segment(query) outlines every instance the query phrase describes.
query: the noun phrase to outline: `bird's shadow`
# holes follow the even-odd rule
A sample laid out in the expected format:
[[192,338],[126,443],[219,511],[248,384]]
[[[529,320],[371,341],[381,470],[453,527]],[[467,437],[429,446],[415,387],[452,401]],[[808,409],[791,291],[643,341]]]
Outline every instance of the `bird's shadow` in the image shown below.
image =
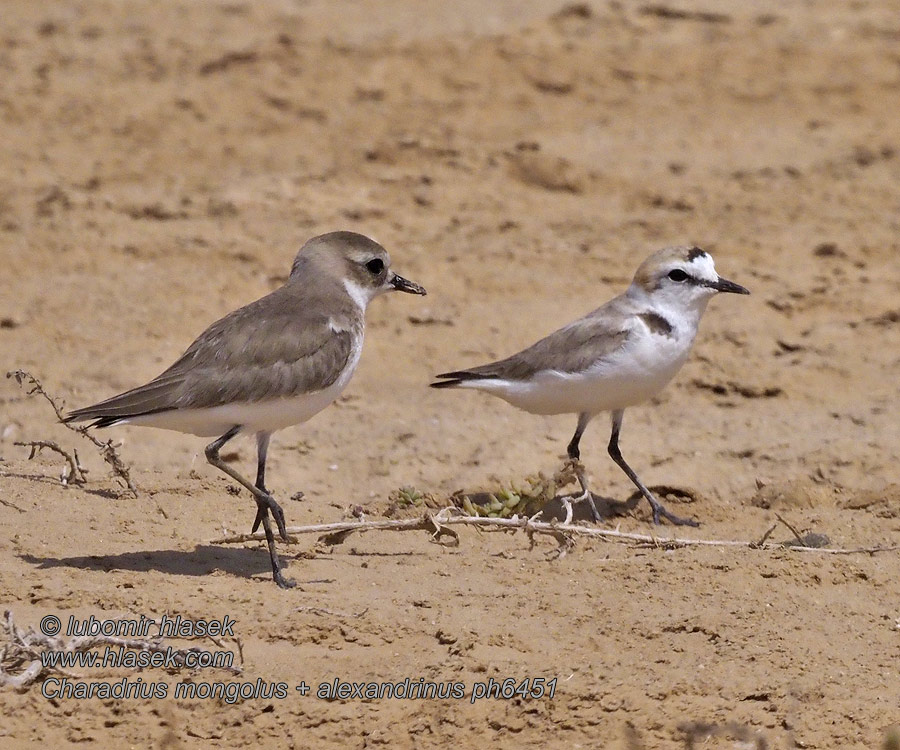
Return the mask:
[[114,570],[124,570],[138,572],[156,571],[176,575],[202,577],[219,570],[246,579],[260,574],[271,572],[271,565],[267,550],[263,547],[259,549],[233,548],[216,545],[198,545],[193,551],[171,550],[148,550],[105,555],[90,555],[65,557],[39,556],[28,554],[19,555],[20,559],[41,569],[68,568],[107,572]]
[[[624,501],[591,493],[596,508],[602,520],[631,514],[639,505],[643,497],[639,494],[631,496],[628,500]],[[543,519],[549,521],[555,519],[561,521],[565,520],[565,508],[563,502],[564,497],[573,498],[578,497],[580,493],[572,495],[557,496],[543,508]],[[573,521],[594,521],[593,513],[587,500],[572,504],[573,514]]]

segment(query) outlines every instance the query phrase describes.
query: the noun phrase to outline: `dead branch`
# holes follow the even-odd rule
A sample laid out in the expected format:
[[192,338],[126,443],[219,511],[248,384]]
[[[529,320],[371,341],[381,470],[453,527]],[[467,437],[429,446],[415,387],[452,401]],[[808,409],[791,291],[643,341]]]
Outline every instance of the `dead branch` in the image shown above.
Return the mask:
[[57,452],[65,458],[68,465],[68,470],[63,472],[60,478],[62,485],[76,484],[81,485],[86,482],[86,469],[81,466],[78,458],[77,451],[70,453],[62,448],[54,441],[15,441],[13,445],[30,448],[29,460],[33,459],[42,449],[48,449]]
[[307,612],[318,615],[328,615],[343,618],[350,618],[357,619],[365,615],[368,611],[368,607],[357,613],[347,613],[333,610],[321,607],[310,606],[297,607],[295,611],[300,612]]
[[778,525],[777,523],[771,526],[763,535],[759,540],[753,543],[754,547],[758,548],[763,546],[769,537],[774,531]]
[[797,544],[803,545],[803,538],[795,527],[791,524],[778,513],[775,513],[777,520],[790,530],[794,536]]
[[[13,509],[21,513],[27,512],[22,508],[19,507],[13,503],[8,501],[2,497],[0,497],[0,504]],[[0,471],[0,476],[5,476],[6,474]]]
[[[185,668],[187,655],[204,651],[198,647],[175,649],[165,643],[165,639],[159,637],[147,639],[128,638],[101,635],[73,637],[66,641],[59,637],[48,636],[31,628],[22,629],[14,623],[11,611],[6,610],[2,623],[7,632],[8,640],[0,649],[0,687],[7,685],[22,691],[51,672],[70,677],[74,676],[55,666],[44,666],[41,657],[45,652],[78,652],[90,650],[102,646],[117,646],[138,651],[170,654],[177,669]],[[228,666],[216,667],[237,675],[243,674],[243,655],[241,642],[235,638],[240,658],[240,666]],[[219,648],[224,648],[221,640],[209,637]]]
[[112,468],[113,472],[125,485],[134,496],[138,497],[138,491],[130,476],[130,470],[118,454],[111,440],[104,442],[99,440],[89,432],[87,426],[67,423],[62,409],[55,399],[48,394],[38,379],[29,372],[19,369],[6,373],[7,378],[14,378],[18,384],[25,389],[27,395],[37,394],[43,397],[51,406],[59,422],[70,430],[79,434],[91,442],[98,450],[101,456]]
[[[562,548],[570,549],[576,537],[603,538],[625,543],[669,549],[694,546],[708,546],[823,553],[828,554],[872,554],[900,549],[900,545],[865,547],[846,549],[798,545],[794,542],[782,543],[763,541],[720,540],[664,537],[570,524],[538,521],[528,517],[516,516],[509,518],[482,517],[466,515],[453,505],[433,515],[429,513],[415,519],[347,521],[286,528],[290,539],[287,543],[296,544],[299,540],[295,536],[306,534],[315,534],[342,541],[352,533],[376,530],[395,531],[429,531],[434,542],[444,534],[452,535],[458,541],[458,536],[447,527],[457,525],[473,526],[480,529],[513,532],[521,530],[530,536],[538,534],[554,537]],[[210,544],[231,544],[265,540],[264,532],[231,535],[212,540]]]

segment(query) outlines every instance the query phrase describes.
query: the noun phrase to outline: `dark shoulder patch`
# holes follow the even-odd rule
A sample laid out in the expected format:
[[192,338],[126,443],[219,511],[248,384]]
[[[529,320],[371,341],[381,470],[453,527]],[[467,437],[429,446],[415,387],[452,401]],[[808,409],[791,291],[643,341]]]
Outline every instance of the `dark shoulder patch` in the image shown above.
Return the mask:
[[687,261],[691,262],[698,257],[708,255],[704,250],[696,246],[691,248],[687,256]]
[[667,336],[671,336],[673,331],[673,327],[667,319],[658,313],[651,311],[646,311],[638,315],[641,319],[648,327],[652,333]]

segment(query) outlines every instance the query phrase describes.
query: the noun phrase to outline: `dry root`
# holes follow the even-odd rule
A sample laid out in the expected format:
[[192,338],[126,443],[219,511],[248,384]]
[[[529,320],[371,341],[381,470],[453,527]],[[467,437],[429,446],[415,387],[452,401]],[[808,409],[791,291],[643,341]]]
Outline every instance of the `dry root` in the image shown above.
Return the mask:
[[[50,404],[58,420],[70,430],[83,436],[95,446],[103,459],[111,466],[113,472],[137,498],[138,492],[130,476],[130,469],[121,459],[111,441],[102,442],[89,432],[87,426],[65,423],[62,409],[54,398],[48,394],[39,380],[29,372],[21,370],[7,372],[7,378],[14,378],[19,385],[26,389],[28,395],[37,394],[41,396]],[[30,441],[15,444],[32,448],[30,458],[34,457],[41,448],[54,450],[65,457],[69,466],[68,472],[64,472],[62,478],[63,484],[83,484],[85,480],[85,470],[79,465],[77,452],[69,453],[52,441]]]
[[[532,540],[535,535],[550,536],[557,541],[559,558],[572,549],[578,537],[593,537],[641,546],[649,546],[668,549],[695,546],[739,547],[748,549],[783,550],[829,554],[872,554],[900,549],[900,545],[864,547],[845,549],[799,545],[796,540],[786,543],[759,541],[719,540],[667,537],[623,532],[616,529],[608,529],[561,523],[537,521],[526,516],[514,516],[510,518],[471,516],[452,505],[434,514],[427,512],[422,517],[411,519],[378,519],[340,522],[287,528],[289,539],[287,543],[298,543],[297,535],[318,534],[327,544],[338,544],[354,533],[376,530],[389,531],[427,531],[434,542],[440,542],[445,537],[449,537],[449,543],[454,546],[459,545],[459,535],[449,527],[457,525],[472,526],[483,530],[511,532],[524,531]],[[232,535],[211,540],[211,544],[231,544],[265,540],[265,535],[261,532]]]

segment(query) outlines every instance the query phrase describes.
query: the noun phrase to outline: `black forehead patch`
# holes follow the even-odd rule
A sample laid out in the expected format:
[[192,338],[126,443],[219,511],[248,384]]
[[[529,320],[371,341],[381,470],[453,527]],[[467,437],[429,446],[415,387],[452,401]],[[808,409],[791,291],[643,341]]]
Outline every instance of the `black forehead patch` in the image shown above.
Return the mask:
[[696,246],[691,248],[687,256],[687,262],[691,262],[697,258],[701,256],[706,256],[707,254],[704,250]]

